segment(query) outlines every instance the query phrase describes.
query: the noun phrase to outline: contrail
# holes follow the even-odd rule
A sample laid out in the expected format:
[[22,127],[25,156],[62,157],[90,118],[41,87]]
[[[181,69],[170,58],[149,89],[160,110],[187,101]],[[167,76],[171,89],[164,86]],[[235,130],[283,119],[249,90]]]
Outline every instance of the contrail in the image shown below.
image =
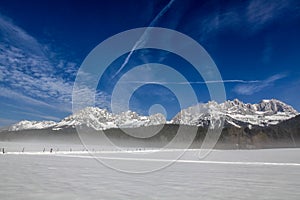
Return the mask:
[[254,80],[250,81],[242,80],[214,80],[212,81],[205,81],[187,82],[176,82],[158,81],[120,81],[121,83],[130,84],[163,84],[178,85],[195,84],[205,84],[222,83],[258,83],[262,81],[258,80]]
[[131,57],[133,52],[139,47],[143,46],[144,42],[147,40],[149,33],[149,31],[155,24],[159,19],[160,18],[164,15],[171,6],[175,0],[170,0],[170,1],[156,16],[151,22],[144,32],[140,38],[135,44],[128,55],[123,63],[120,68],[113,77],[114,78],[125,66],[129,61],[130,57]]

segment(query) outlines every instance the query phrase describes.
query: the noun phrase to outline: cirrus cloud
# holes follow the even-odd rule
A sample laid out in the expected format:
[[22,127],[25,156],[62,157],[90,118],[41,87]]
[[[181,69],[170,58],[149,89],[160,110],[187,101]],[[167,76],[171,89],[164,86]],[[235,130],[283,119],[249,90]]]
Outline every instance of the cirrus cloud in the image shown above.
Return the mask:
[[285,78],[288,75],[284,74],[276,74],[266,79],[255,83],[241,84],[237,85],[234,89],[234,92],[241,95],[251,95],[255,93],[259,92],[271,86],[278,80]]

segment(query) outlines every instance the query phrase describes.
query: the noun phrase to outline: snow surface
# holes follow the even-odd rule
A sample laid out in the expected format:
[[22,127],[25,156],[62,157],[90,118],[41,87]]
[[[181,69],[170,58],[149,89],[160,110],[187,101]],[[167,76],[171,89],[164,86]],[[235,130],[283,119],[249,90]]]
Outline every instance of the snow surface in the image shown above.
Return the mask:
[[[209,200],[220,199],[224,200],[239,199],[243,200],[262,199],[280,199],[298,200],[300,196],[300,186],[299,182],[300,168],[300,149],[271,149],[269,150],[215,150],[204,160],[199,160],[197,156],[198,150],[190,150],[185,153],[182,158],[170,166],[155,172],[144,174],[132,174],[122,173],[107,167],[86,153],[75,152],[71,154],[24,154],[0,154],[1,177],[0,188],[0,196],[2,200],[17,199],[43,199],[47,200],[58,199],[160,199],[204,199]],[[154,157],[149,159],[143,154],[129,154],[122,152],[106,152],[98,153],[94,156],[103,157],[121,167],[133,167],[138,166],[147,168],[160,162],[169,162],[169,158],[178,150],[162,151]]]

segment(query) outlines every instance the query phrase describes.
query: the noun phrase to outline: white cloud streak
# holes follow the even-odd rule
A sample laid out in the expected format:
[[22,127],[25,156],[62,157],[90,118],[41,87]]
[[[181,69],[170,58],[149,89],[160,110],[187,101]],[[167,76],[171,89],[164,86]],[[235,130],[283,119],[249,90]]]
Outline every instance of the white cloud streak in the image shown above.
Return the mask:
[[[26,116],[31,116],[41,118],[44,120],[60,121],[62,119],[54,116],[40,114],[28,112],[20,111],[12,111],[15,112],[18,114],[22,114]],[[26,120],[25,118],[24,120]]]
[[236,5],[221,9],[219,9],[204,17],[200,19],[195,19],[195,21],[190,23],[194,23],[195,26],[191,26],[194,30],[196,26],[200,28],[196,31],[200,33],[200,37],[202,41],[206,40],[215,34],[222,30],[227,29],[238,31],[245,30],[243,35],[252,35],[258,32],[270,24],[276,21],[276,19],[281,18],[285,16],[292,17],[299,16],[300,11],[299,6],[294,6],[298,4],[297,0],[292,0],[288,1],[284,0],[275,0],[271,1],[267,0],[252,0],[246,2],[246,1]]
[[241,95],[251,95],[258,92],[262,91],[267,88],[271,86],[277,81],[286,77],[288,75],[284,74],[277,74],[275,75],[270,77],[265,80],[261,81],[257,83],[241,84],[238,85],[234,88],[234,92]]
[[132,49],[129,53],[124,62],[123,62],[121,66],[114,76],[114,77],[120,73],[121,71],[126,65],[129,61],[134,51],[138,48],[143,47],[144,44],[147,40],[149,36],[149,32],[151,29],[157,22],[168,10],[171,7],[175,0],[170,0],[168,4],[162,9],[150,23],[149,25],[138,41],[135,44]]
[[[10,125],[16,123],[17,121],[17,120],[2,118],[0,118],[0,126],[6,125]],[[3,127],[0,128],[0,129],[1,130]]]
[[[54,113],[71,113],[71,99],[73,83],[71,78],[75,76],[76,70],[76,63],[66,61],[52,55],[58,55],[49,49],[46,45],[40,43],[28,33],[16,25],[8,18],[0,14],[0,98],[2,99],[1,106],[5,106],[5,102],[12,102],[17,105],[14,107],[9,107],[8,111],[10,115],[19,118],[18,113],[22,115],[32,116],[32,118],[39,118],[51,120],[58,120],[57,116],[51,116],[47,113],[54,110]],[[0,111],[1,117],[5,118],[8,113],[4,113]],[[8,119],[8,121],[2,120],[1,126],[12,120]]]
[[43,101],[35,99],[17,92],[14,91],[6,88],[0,87],[1,91],[0,96],[3,97],[10,98],[28,105],[33,106],[44,107],[52,109],[56,109],[57,107],[57,106],[49,104]]
[[41,56],[43,55],[43,51],[42,47],[37,41],[37,40],[28,34],[23,30],[14,24],[11,20],[0,14],[0,30],[1,42],[4,43],[9,44],[13,44],[16,48],[26,49],[29,53]]
[[[43,47],[38,41],[5,17],[0,14],[0,34],[2,37],[0,45],[0,86],[3,88],[0,96],[5,96],[6,98],[17,99],[21,98],[31,105],[36,104],[44,104],[44,106],[65,110],[65,105],[61,107],[53,106],[45,102],[54,102],[54,105],[70,104],[71,100],[72,85],[73,83],[65,79],[62,75],[66,76],[66,72],[73,76],[76,64],[62,60],[60,61],[54,61],[49,59],[44,52]],[[63,68],[62,73],[58,74],[57,69]],[[55,62],[59,62],[57,68]]]
[[252,0],[248,5],[246,11],[245,16],[246,14],[246,19],[252,26],[252,30],[257,31],[255,30],[261,29],[261,27],[269,23],[270,23],[280,17],[283,17],[284,14],[290,14],[291,9],[295,9],[293,8],[293,4],[297,2],[292,0],[288,1],[284,0],[275,0],[271,1],[267,0]]
[[251,81],[243,80],[217,80],[215,81],[200,81],[192,82],[194,81],[188,82],[175,82],[153,81],[123,81],[120,83],[129,84],[167,84],[178,85],[195,84],[206,84],[223,83],[258,83],[262,81],[256,80],[249,80]]

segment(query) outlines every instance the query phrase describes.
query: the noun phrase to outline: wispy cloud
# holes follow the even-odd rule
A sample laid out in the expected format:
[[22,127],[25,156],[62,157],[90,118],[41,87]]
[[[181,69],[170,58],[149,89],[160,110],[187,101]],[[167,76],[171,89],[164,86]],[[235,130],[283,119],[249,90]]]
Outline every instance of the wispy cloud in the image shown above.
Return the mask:
[[267,40],[265,44],[264,48],[262,52],[262,62],[265,63],[269,63],[271,60],[273,53],[273,47],[271,42],[269,41],[271,40]]
[[235,8],[231,8],[230,10],[222,11],[222,12],[218,10],[200,19],[196,20],[196,24],[195,26],[199,26],[199,29],[200,39],[203,41],[209,38],[215,34],[219,31],[225,29],[231,29],[238,26],[242,22],[242,18],[239,15],[239,10]]
[[0,127],[7,125],[9,125],[13,124],[17,122],[17,120],[12,119],[0,118]]
[[[18,92],[13,91],[13,90],[1,87],[0,88],[1,90],[0,97],[5,97],[11,99],[13,99],[24,104],[31,106],[45,107],[49,109],[56,109],[57,107],[56,105],[52,105],[44,101],[39,100],[22,94]],[[70,111],[69,109],[68,111]]]
[[[263,29],[267,26],[276,21],[276,19],[285,17],[286,16],[292,17],[299,16],[300,10],[299,1],[295,0],[285,1],[287,0],[275,0],[271,1],[267,0],[253,0],[249,1],[246,1],[234,4],[234,5],[212,11],[211,14],[205,16],[199,19],[195,19],[194,23],[196,27],[199,27],[200,37],[203,41],[209,38],[220,31],[227,29],[232,30],[244,31],[244,34],[251,35],[256,33]],[[191,27],[194,29],[194,26]]]
[[256,80],[222,80],[217,80],[215,81],[206,81],[182,82],[177,82],[159,81],[120,81],[121,83],[128,84],[162,84],[179,85],[198,84],[206,84],[223,83],[258,83],[262,81]]
[[251,95],[255,93],[259,92],[271,86],[277,81],[286,77],[288,75],[284,74],[276,74],[264,80],[260,81],[256,83],[241,84],[237,85],[234,89],[234,93],[235,92],[242,95]]
[[[11,101],[9,102],[0,102],[0,106],[2,106],[17,114],[19,113],[23,113],[27,115],[34,116],[36,116],[43,119],[50,120],[57,120],[60,119],[55,116],[52,116],[43,114],[42,110],[38,109],[37,110],[37,106],[25,106],[18,104],[15,103],[17,102]],[[21,116],[22,115],[18,115],[19,119]],[[21,101],[23,101],[22,97],[20,100]],[[46,106],[42,106],[43,108]]]
[[289,1],[283,0],[275,0],[271,1],[267,0],[253,0],[251,1],[250,1],[247,7],[245,14],[247,22],[251,25],[251,30],[255,31],[260,29],[265,25],[272,22],[278,18],[283,17],[287,14],[290,16],[290,12],[294,11],[295,7],[294,6],[297,2],[298,1],[290,0]]
[[[16,25],[8,18],[0,14],[0,86],[1,92],[0,97],[8,99],[17,102],[22,102],[22,106],[29,106],[49,109],[54,111],[58,110],[61,112],[71,112],[71,97],[73,81],[69,79],[74,77],[76,72],[76,63],[49,56],[57,53],[49,51],[51,50],[45,45],[41,43],[25,31]],[[32,116],[51,119],[56,119],[55,116],[48,116],[32,112]],[[22,111],[23,109],[14,108],[15,111]]]
[[1,42],[4,43],[13,45],[17,48],[24,49],[26,49],[29,53],[37,55],[42,56],[44,52],[42,47],[37,41],[37,40],[28,34],[22,29],[15,25],[14,24],[11,19],[8,18],[0,14],[0,30]]
[[[62,119],[54,116],[46,115],[35,113],[28,112],[18,111],[12,111],[19,115],[22,114],[24,116],[31,116],[40,118],[44,120],[58,121]],[[26,120],[25,118],[24,120]]]
[[150,23],[148,27],[147,27],[145,31],[139,39],[135,44],[131,50],[128,55],[125,59],[125,60],[114,76],[118,75],[126,65],[129,61],[134,51],[139,48],[143,46],[148,39],[149,35],[151,29],[157,22],[168,10],[171,7],[175,0],[170,0],[168,4],[160,11]]

